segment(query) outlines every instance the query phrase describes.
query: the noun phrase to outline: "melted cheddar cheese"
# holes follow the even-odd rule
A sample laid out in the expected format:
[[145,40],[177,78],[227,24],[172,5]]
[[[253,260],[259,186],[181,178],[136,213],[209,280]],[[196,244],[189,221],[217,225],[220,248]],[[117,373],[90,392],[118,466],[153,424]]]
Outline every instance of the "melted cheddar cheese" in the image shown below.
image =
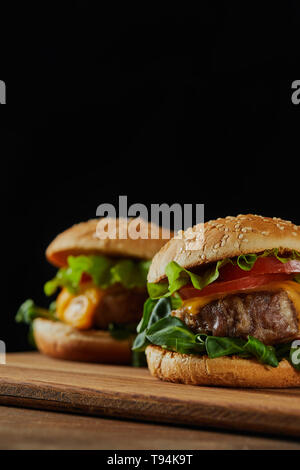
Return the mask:
[[287,294],[289,298],[293,303],[295,307],[298,316],[299,322],[299,329],[300,327],[300,284],[296,282],[292,281],[281,281],[279,282],[274,282],[267,285],[261,286],[247,290],[238,291],[233,291],[221,294],[218,294],[188,299],[183,302],[183,306],[189,313],[193,315],[198,313],[204,306],[214,301],[225,297],[229,295],[237,294],[241,293],[245,294],[246,293],[264,291],[273,291],[284,290]]
[[104,293],[103,290],[90,285],[83,287],[78,295],[74,295],[64,288],[57,297],[56,306],[57,316],[61,321],[81,330],[85,330],[90,329],[93,325],[94,317],[96,310],[100,303]]

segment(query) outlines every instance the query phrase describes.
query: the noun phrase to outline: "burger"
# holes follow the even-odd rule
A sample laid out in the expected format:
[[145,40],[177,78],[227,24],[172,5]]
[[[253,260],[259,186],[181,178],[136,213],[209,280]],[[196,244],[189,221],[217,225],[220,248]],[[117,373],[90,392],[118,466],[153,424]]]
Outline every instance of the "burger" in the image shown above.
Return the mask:
[[[277,217],[272,218],[249,214],[217,219],[195,226],[167,243],[154,257],[148,273],[148,291],[150,296],[144,306],[143,317],[137,328],[138,333],[133,346],[134,351],[146,351],[148,367],[152,375],[163,380],[187,384],[235,387],[300,387],[300,227]],[[189,242],[196,238],[203,233],[203,242],[190,248]]]
[[[54,278],[47,282],[44,287],[45,294],[50,297],[59,292],[55,301],[46,309],[37,307],[31,298],[22,304],[16,316],[17,322],[24,322],[30,325],[30,338],[41,352],[52,357],[71,360],[110,363],[126,364],[132,361],[131,345],[135,335],[136,326],[140,319],[147,296],[146,280],[151,258],[166,242],[167,235],[163,229],[143,221],[138,221],[147,232],[149,238],[132,239],[128,235],[132,223],[136,225],[137,219],[107,219],[107,238],[99,238],[97,230],[99,219],[90,220],[73,226],[56,237],[46,250],[46,257],[50,263],[59,268]],[[158,238],[150,239],[153,229],[157,232]],[[114,234],[110,233],[110,227],[114,227]],[[120,236],[121,228],[124,233]]]

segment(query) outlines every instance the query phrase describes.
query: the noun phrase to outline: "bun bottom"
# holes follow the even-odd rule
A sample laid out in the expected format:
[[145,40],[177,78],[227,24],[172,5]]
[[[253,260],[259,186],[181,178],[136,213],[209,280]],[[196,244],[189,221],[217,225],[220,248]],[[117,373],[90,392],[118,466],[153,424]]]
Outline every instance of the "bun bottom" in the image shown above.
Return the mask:
[[131,364],[131,340],[116,340],[106,331],[96,330],[80,331],[59,321],[56,322],[40,318],[36,318],[33,323],[33,331],[34,337],[38,350],[44,354],[55,358],[78,361],[118,364]]
[[277,368],[263,365],[254,359],[244,359],[237,357],[224,357],[211,359],[206,356],[183,354],[166,350],[158,346],[151,345],[146,348],[146,354],[148,366],[151,374],[159,379],[172,382],[196,385],[254,388],[281,388],[300,387],[300,375],[287,360],[282,360]]

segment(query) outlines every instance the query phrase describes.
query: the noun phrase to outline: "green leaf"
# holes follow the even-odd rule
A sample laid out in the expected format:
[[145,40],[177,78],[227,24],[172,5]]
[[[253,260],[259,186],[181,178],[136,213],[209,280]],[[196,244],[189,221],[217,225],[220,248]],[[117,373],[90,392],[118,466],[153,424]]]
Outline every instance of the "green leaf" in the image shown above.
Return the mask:
[[155,299],[161,298],[161,297],[165,296],[169,296],[169,286],[168,282],[163,282],[159,283],[148,283],[147,286],[148,291],[150,298]]
[[137,335],[135,339],[132,347],[132,351],[141,352],[145,350],[146,348],[150,343],[146,337],[147,330],[145,330],[143,331]]
[[177,262],[171,261],[167,266],[165,271],[169,283],[167,288],[167,283],[155,284],[148,284],[148,290],[150,297],[154,299],[164,297],[169,297],[185,285],[189,284],[191,282],[194,288],[201,290],[209,284],[215,281],[219,276],[219,269],[230,261],[229,259],[219,261],[214,265],[207,269],[203,275],[198,275],[181,267]]
[[176,310],[182,306],[183,302],[179,294],[178,293],[174,293],[170,298],[171,304],[171,308],[172,310]]
[[150,298],[148,298],[144,304],[143,311],[143,315],[137,327],[137,332],[139,333],[145,330],[148,325],[151,314],[154,308],[157,303],[157,301]]
[[127,339],[136,335],[136,323],[125,324],[121,324],[111,323],[108,326],[108,330],[110,334],[114,339],[121,340]]
[[171,316],[161,319],[154,324],[147,331],[146,338],[152,343],[160,346],[164,348],[182,353],[199,353],[204,351],[205,347],[196,341],[196,337],[186,326],[181,320],[176,317]]
[[296,274],[293,279],[295,279],[293,280],[299,283],[300,283],[300,274]]
[[244,349],[249,352],[257,358],[261,363],[269,365],[273,367],[278,367],[278,360],[276,356],[275,348],[271,346],[267,346],[257,339],[249,335],[248,338],[248,342],[245,344]]
[[147,367],[147,363],[146,356],[144,351],[141,352],[137,351],[132,351],[132,358],[131,365],[134,367]]
[[237,260],[237,264],[242,270],[246,271],[250,271],[253,267],[257,259],[257,255],[255,254],[249,254],[245,255],[242,255],[238,256]]
[[149,343],[149,341],[146,336],[147,332],[152,325],[157,322],[161,319],[167,317],[171,314],[172,308],[172,303],[170,298],[162,298],[158,300],[155,300],[148,298],[144,305],[143,316],[137,328],[138,334],[134,341],[132,349],[136,351],[140,351],[144,350]]
[[84,273],[90,275],[94,284],[102,288],[107,288],[116,283],[120,283],[125,287],[129,289],[136,287],[142,287],[146,286],[147,273],[150,265],[150,261],[126,259],[111,259],[104,256],[88,255],[90,256],[81,255],[79,256],[68,256],[68,266],[60,269],[54,278],[46,283],[44,287],[44,291],[47,296],[54,294],[58,287],[65,287],[72,293],[77,293],[79,289],[79,284]]
[[29,325],[32,323],[35,318],[44,318],[49,319],[54,321],[58,320],[54,312],[40,307],[36,306],[32,299],[28,299],[20,306],[18,310],[15,318],[16,322],[21,323],[21,322],[25,323]]
[[205,344],[207,353],[210,358],[215,358],[229,355],[234,354],[241,354],[245,352],[244,348],[245,340],[237,338],[218,337],[212,336],[207,336]]

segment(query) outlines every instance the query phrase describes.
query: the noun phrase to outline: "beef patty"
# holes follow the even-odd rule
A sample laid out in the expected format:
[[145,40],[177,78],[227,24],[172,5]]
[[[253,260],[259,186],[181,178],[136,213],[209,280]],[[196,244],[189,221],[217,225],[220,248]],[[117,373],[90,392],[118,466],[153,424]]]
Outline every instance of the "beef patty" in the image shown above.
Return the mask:
[[95,313],[94,324],[94,328],[104,329],[104,330],[108,328],[109,323],[115,323],[122,324],[138,322],[141,318],[143,311],[143,305],[147,297],[147,293],[146,288],[139,288],[127,289],[119,284],[115,284],[106,290]]
[[203,333],[214,336],[247,338],[248,334],[260,340],[267,345],[278,343],[293,339],[298,333],[298,320],[296,311],[294,305],[284,290],[277,291],[261,291],[242,294],[242,293],[230,295],[212,302],[199,309],[199,312],[191,314],[185,305],[171,314],[181,319],[194,333]]

